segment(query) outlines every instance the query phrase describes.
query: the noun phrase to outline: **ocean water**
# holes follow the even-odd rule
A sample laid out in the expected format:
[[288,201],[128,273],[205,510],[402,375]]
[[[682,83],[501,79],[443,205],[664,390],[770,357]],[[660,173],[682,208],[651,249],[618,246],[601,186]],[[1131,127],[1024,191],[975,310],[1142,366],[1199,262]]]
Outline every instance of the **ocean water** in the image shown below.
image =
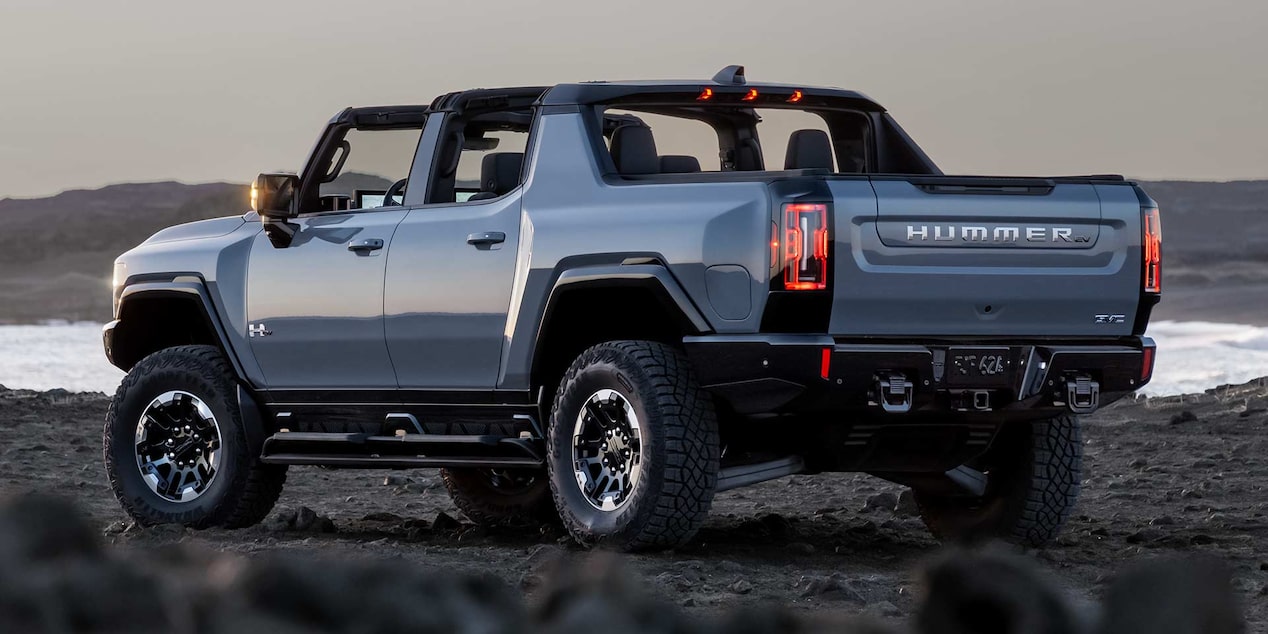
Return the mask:
[[[1225,383],[1240,383],[1268,375],[1268,328],[1223,323],[1162,321],[1151,324],[1149,334],[1157,341],[1159,348],[1153,381],[1141,391],[1149,395],[1165,395],[1196,392]],[[101,344],[101,325],[93,323],[49,323],[40,325],[0,326],[0,385],[12,388],[43,390],[58,388],[76,391],[114,392],[124,374],[106,361]]]

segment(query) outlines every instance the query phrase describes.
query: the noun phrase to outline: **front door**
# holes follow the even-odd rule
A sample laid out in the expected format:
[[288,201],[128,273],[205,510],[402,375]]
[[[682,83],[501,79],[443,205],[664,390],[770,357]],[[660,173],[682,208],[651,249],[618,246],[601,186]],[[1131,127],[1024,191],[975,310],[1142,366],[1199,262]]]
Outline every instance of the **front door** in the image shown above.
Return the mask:
[[299,217],[290,221],[296,227],[290,244],[275,246],[263,232],[254,241],[248,267],[247,308],[249,342],[270,390],[309,390],[315,393],[294,395],[306,402],[377,401],[392,398],[397,386],[385,339],[383,305],[385,273],[394,233],[409,211],[401,201],[418,151],[422,122],[415,112],[407,118],[403,124],[391,115],[354,117],[351,124],[331,129],[306,173]]
[[390,209],[316,215],[292,220],[299,228],[290,246],[276,249],[262,232],[255,238],[249,263],[247,301],[249,343],[271,390],[341,388],[396,389],[395,376],[384,337],[383,300],[386,254],[396,228],[408,211],[398,206]]

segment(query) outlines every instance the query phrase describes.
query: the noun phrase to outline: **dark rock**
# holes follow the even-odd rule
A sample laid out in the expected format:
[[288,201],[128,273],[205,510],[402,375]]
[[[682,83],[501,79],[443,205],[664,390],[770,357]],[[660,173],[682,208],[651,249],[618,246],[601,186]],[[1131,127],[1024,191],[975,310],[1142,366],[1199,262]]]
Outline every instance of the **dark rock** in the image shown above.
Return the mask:
[[304,531],[308,530],[314,526],[318,519],[318,514],[310,508],[302,505],[296,512],[296,517],[293,528],[299,531]]
[[896,515],[903,517],[915,517],[919,515],[919,510],[914,497],[914,492],[910,489],[904,489],[899,493],[894,511]]
[[881,601],[881,602],[867,606],[864,611],[875,613],[887,617],[898,617],[903,615],[903,611],[891,602],[887,601]]
[[1107,590],[1103,606],[1103,617],[1097,632],[1104,634],[1127,632],[1173,632],[1179,634],[1232,634],[1242,632],[1242,617],[1232,588],[1231,573],[1223,564],[1212,560],[1174,560],[1162,559],[1139,565],[1118,576]]
[[1162,517],[1155,518],[1150,521],[1150,525],[1157,526],[1166,526],[1175,525],[1175,519],[1169,516],[1160,516]]
[[[621,558],[615,554],[599,553],[580,561],[560,562],[543,574],[547,580],[540,592],[540,598],[532,615],[538,631],[565,634],[595,632],[598,626],[604,632],[615,634],[646,632],[668,633],[693,631],[680,610],[647,594],[640,582],[623,570]],[[463,631],[476,631],[468,625]],[[521,628],[504,631],[525,631]]]
[[749,594],[753,589],[752,583],[744,579],[740,579],[729,585],[727,588],[730,592],[737,594]]
[[843,600],[861,604],[866,603],[866,598],[854,587],[849,578],[840,573],[833,573],[827,576],[814,575],[802,576],[796,585],[801,589],[800,596],[804,598],[818,597],[835,600]]
[[187,532],[187,528],[181,524],[171,523],[165,523],[144,528],[143,533],[149,536],[162,539],[173,539],[183,537]]
[[0,502],[0,567],[9,564],[21,566],[21,561],[56,561],[74,557],[95,556],[101,552],[96,531],[72,503],[57,497],[31,493],[8,498]]
[[787,544],[786,549],[792,553],[802,555],[809,555],[815,553],[816,549],[812,544],[801,542],[794,542]]
[[431,527],[433,531],[440,532],[450,532],[458,530],[462,527],[462,523],[443,512],[439,512],[433,521]]
[[916,630],[928,634],[959,634],[973,632],[1022,632],[1040,634],[1065,634],[1077,631],[1077,618],[1063,597],[1031,562],[1004,552],[991,552],[972,554],[954,551],[925,571],[926,600],[919,609],[915,620]]
[[367,514],[361,519],[365,521],[382,522],[395,523],[399,524],[404,522],[404,518],[395,514],[386,512],[376,512],[374,513]]
[[1143,458],[1136,458],[1128,463],[1128,466],[1132,468],[1142,468],[1148,465],[1147,461]]
[[1127,544],[1146,544],[1158,541],[1164,538],[1166,534],[1160,530],[1146,527],[1131,534],[1126,537]]
[[271,531],[278,532],[293,530],[295,526],[297,518],[297,512],[290,509],[279,509],[263,523],[264,528]]
[[1173,415],[1170,419],[1169,424],[1174,425],[1199,421],[1198,418],[1191,410],[1185,410]]
[[410,479],[405,476],[397,474],[389,474],[384,479],[383,486],[401,486],[411,483]]
[[891,492],[887,491],[869,496],[865,502],[864,511],[878,510],[893,511],[896,507],[898,503],[898,496]]

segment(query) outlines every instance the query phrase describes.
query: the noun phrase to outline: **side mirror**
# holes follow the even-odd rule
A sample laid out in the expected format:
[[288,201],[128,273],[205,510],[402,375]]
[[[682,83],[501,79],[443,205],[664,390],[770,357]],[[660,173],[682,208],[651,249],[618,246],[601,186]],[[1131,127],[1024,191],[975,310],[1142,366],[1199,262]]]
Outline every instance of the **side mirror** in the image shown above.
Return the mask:
[[298,175],[286,173],[261,173],[252,184],[251,193],[252,208],[263,218],[278,219],[292,218],[298,215],[298,203],[297,196],[299,185]]

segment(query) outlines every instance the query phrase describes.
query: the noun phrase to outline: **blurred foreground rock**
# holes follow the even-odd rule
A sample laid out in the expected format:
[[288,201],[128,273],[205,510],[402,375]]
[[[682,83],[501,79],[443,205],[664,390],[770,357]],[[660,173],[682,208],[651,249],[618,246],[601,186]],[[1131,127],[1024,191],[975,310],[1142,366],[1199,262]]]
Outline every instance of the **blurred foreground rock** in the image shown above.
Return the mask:
[[[890,603],[871,605],[846,576],[804,579],[805,591],[813,595],[837,593],[854,598],[860,617],[823,616],[759,602],[708,620],[688,616],[678,607],[657,599],[622,569],[622,556],[608,553],[576,555],[552,546],[534,550],[534,600],[491,576],[423,568],[398,559],[336,560],[283,554],[247,558],[173,543],[146,552],[102,547],[94,530],[69,503],[30,494],[0,501],[0,632],[182,632],[287,634],[293,632],[427,632],[603,634],[654,633],[898,632],[894,625],[873,620],[871,615],[894,616],[900,611]],[[1157,632],[1224,634],[1242,631],[1242,621],[1227,568],[1210,560],[1158,560],[1124,573],[1111,583],[1102,609],[1077,609],[1027,560],[1008,550],[949,553],[925,570],[924,597],[910,631],[934,634],[970,632],[1051,634]],[[312,510],[304,509],[281,517],[288,531],[303,523],[310,530],[320,524]],[[740,578],[729,590],[747,595],[755,586]]]

